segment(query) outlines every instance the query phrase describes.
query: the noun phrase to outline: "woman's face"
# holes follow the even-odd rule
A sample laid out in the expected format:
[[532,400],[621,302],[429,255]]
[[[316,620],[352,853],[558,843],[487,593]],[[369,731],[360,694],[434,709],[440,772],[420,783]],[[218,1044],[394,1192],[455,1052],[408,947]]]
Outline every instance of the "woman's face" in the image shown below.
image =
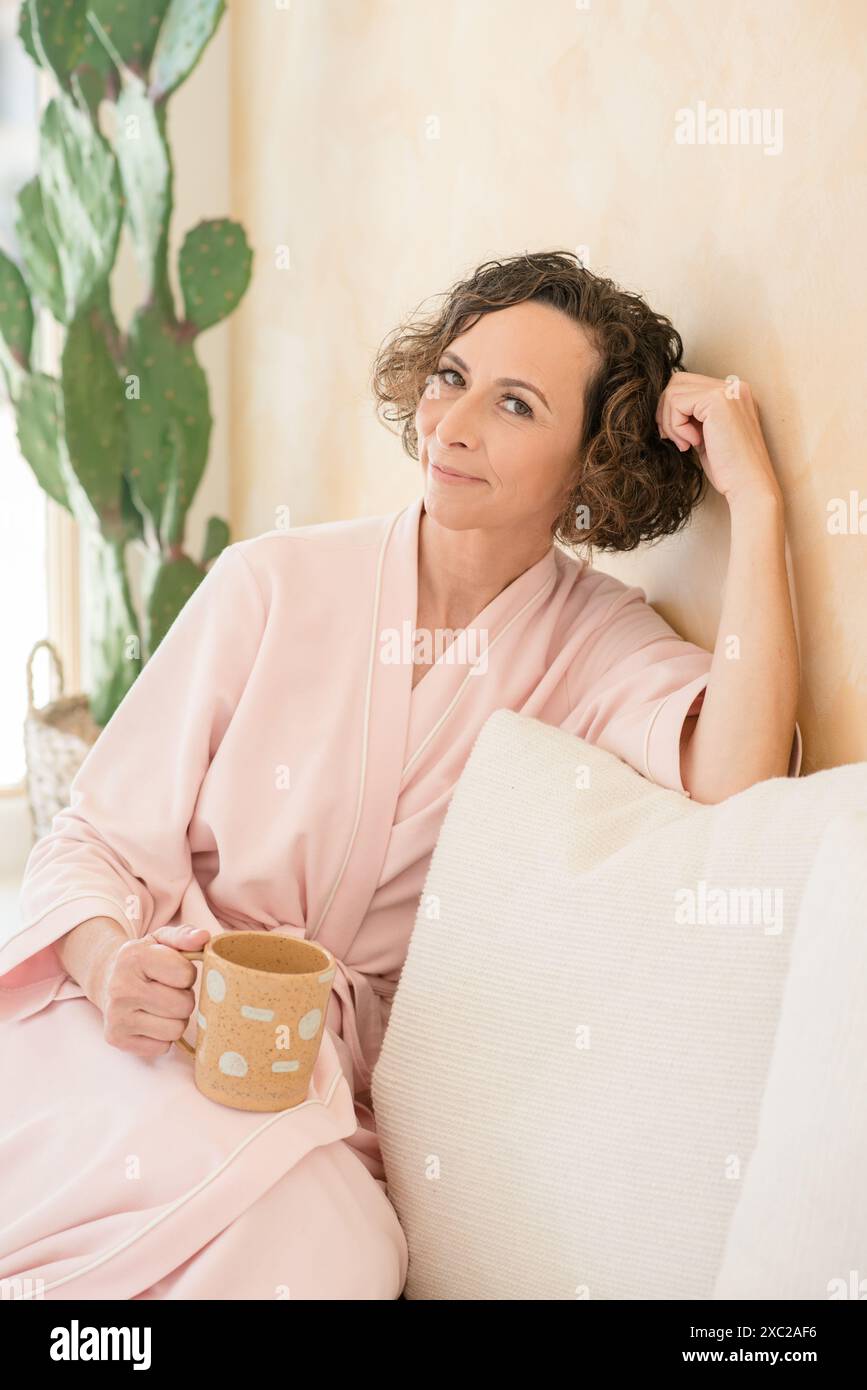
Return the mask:
[[[582,429],[584,384],[599,362],[581,326],[550,305],[529,301],[485,314],[444,350],[416,411],[415,421],[425,482],[424,508],[438,523],[454,529],[528,527],[546,534],[563,505],[575,466]],[[474,480],[450,479],[437,470],[437,463]]]

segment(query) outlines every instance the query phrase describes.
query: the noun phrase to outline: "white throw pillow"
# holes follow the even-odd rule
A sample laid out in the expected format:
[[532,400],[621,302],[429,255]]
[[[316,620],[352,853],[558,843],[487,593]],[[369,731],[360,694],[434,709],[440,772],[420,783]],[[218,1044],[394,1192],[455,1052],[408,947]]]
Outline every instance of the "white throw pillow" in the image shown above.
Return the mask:
[[715,1290],[715,1298],[867,1299],[867,809],[834,819],[827,827],[802,901],[775,1044],[761,1110],[757,1144],[747,1167]]
[[[761,783],[717,806],[705,806],[652,783],[608,752],[539,721],[501,709],[483,727],[453,796],[432,860],[373,1082],[373,1098],[391,1197],[407,1235],[410,1254],[406,1296],[412,1299],[710,1298],[757,1128],[800,899],[822,831],[835,814],[867,804],[867,763]],[[692,893],[699,918],[715,888],[740,905],[741,925],[677,921],[676,907]],[[769,917],[751,919],[764,891]]]

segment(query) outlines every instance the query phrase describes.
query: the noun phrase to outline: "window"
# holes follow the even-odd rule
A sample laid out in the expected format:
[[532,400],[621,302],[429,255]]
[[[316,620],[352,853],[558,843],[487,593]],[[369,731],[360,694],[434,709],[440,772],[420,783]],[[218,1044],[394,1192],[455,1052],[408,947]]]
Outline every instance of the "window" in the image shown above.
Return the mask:
[[[27,656],[34,642],[47,634],[48,615],[47,570],[47,501],[18,447],[14,410],[6,392],[5,381],[0,377],[0,592],[3,596],[3,620],[0,629],[0,789],[18,789],[23,782],[25,768],[22,729],[27,707],[25,667]],[[39,74],[17,39],[18,0],[0,0],[0,247],[20,264],[20,253],[14,227],[17,191],[36,172],[39,104]],[[47,655],[40,652],[34,672],[34,697],[39,704],[49,697]]]

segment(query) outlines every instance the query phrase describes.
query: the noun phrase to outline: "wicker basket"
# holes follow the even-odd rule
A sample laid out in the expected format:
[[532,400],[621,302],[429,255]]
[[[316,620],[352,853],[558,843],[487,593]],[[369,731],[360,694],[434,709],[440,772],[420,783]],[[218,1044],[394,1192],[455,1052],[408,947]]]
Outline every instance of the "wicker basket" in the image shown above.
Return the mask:
[[[70,785],[77,771],[101,731],[91,716],[87,695],[63,695],[63,668],[58,652],[50,641],[44,639],[35,643],[28,656],[26,667],[28,705],[24,728],[27,794],[30,808],[34,843],[50,830],[54,814],[70,805]],[[43,646],[50,654],[57,676],[60,697],[36,709],[33,700],[33,659]]]

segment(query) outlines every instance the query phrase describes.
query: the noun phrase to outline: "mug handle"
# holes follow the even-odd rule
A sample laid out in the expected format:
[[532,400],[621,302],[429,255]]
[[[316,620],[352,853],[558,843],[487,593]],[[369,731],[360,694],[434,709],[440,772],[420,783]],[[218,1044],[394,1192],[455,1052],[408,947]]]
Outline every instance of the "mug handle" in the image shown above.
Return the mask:
[[[190,1054],[195,1057],[197,1049],[182,1037],[174,1041],[175,1044],[185,1050]],[[196,951],[180,951],[179,953],[192,960],[202,960],[204,955],[203,949]]]

